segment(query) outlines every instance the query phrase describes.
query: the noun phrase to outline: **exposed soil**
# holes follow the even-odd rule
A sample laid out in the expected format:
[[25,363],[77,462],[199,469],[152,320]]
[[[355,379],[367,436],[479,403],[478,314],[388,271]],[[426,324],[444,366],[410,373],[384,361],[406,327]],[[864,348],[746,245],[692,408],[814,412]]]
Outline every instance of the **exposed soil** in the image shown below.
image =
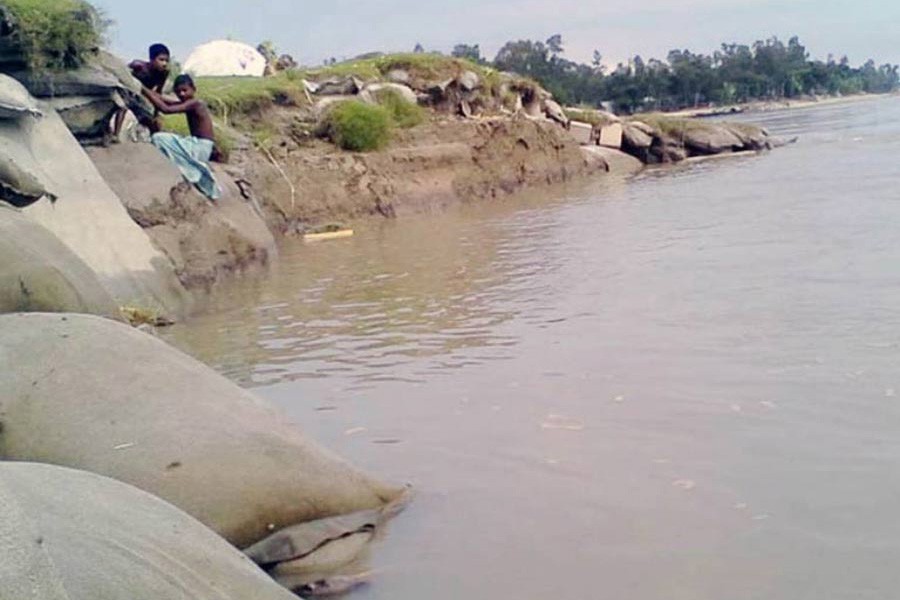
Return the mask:
[[[351,220],[367,216],[395,217],[406,213],[438,211],[455,203],[487,200],[512,194],[530,187],[559,183],[608,171],[607,163],[601,158],[588,154],[559,126],[553,123],[520,118],[462,119],[435,116],[433,120],[409,130],[401,130],[387,149],[372,153],[350,153],[337,150],[333,145],[300,135],[282,137],[273,144],[269,156],[256,148],[235,152],[232,163],[252,185],[273,227],[285,232],[327,222]],[[291,131],[289,110],[275,115],[283,131]]]
[[168,256],[185,287],[208,289],[224,276],[250,265],[265,262],[275,251],[274,236],[301,233],[322,224],[347,222],[366,217],[395,218],[405,214],[440,211],[459,202],[488,201],[530,188],[565,182],[618,169],[621,163],[602,153],[585,151],[558,123],[521,117],[511,118],[467,119],[434,115],[429,121],[412,129],[398,131],[388,149],[371,153],[348,153],[307,134],[297,113],[288,108],[274,108],[253,117],[258,127],[277,132],[262,146],[243,140],[232,153],[229,164],[215,167],[225,195],[215,205],[179,181],[179,175],[150,144],[130,144],[89,150],[95,164],[157,247]]

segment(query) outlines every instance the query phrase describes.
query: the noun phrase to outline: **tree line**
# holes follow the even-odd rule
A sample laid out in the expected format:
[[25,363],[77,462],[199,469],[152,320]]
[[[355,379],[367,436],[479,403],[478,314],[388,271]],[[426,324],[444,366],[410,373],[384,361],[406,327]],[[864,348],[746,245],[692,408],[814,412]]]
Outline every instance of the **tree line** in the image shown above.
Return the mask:
[[459,44],[453,50],[452,55],[535,78],[562,103],[572,105],[610,106],[619,113],[630,113],[640,110],[670,110],[714,104],[723,105],[759,100],[774,100],[816,95],[845,95],[859,93],[885,93],[900,88],[900,76],[897,65],[886,64],[878,66],[872,59],[857,67],[851,66],[847,57],[813,60],[796,35],[786,43],[775,37],[749,45],[725,44],[709,55],[679,49],[670,51],[665,60],[635,57],[611,70],[606,69],[601,52],[595,50],[592,65],[565,59],[562,36],[555,35],[545,41],[522,40],[505,43],[491,63],[483,57],[479,45]]

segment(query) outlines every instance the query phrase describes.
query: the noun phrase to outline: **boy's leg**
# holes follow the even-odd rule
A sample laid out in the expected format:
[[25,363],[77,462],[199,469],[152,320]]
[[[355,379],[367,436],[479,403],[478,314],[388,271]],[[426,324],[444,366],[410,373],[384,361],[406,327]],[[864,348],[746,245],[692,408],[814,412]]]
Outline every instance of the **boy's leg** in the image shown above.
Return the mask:
[[117,143],[121,141],[121,132],[125,118],[126,118],[128,110],[124,108],[120,108],[117,112],[114,118],[113,135],[113,141]]
[[195,138],[187,138],[171,133],[163,132],[154,134],[151,139],[153,144],[172,162],[178,167],[185,179],[194,185],[203,193],[212,200],[218,199],[220,193],[213,174],[208,164],[209,157],[213,146],[212,142]]

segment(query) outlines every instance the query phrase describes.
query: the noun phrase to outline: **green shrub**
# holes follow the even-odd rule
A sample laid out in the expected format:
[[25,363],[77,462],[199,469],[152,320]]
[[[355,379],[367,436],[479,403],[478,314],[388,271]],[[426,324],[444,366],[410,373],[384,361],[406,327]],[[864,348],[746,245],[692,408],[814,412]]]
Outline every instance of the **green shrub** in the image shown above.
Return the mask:
[[391,114],[385,107],[371,105],[354,100],[339,103],[331,109],[326,119],[326,133],[334,143],[346,150],[355,151],[370,151],[382,148],[389,142],[393,126],[393,120]]
[[380,105],[387,109],[396,125],[401,128],[411,128],[422,123],[425,118],[425,110],[417,104],[411,103],[404,99],[402,95],[393,90],[386,89],[378,92],[377,99]]
[[107,23],[96,9],[84,0],[4,0],[0,6],[0,10],[12,26],[12,39],[20,48],[29,67],[36,70],[76,68],[82,65],[89,54],[101,46]]

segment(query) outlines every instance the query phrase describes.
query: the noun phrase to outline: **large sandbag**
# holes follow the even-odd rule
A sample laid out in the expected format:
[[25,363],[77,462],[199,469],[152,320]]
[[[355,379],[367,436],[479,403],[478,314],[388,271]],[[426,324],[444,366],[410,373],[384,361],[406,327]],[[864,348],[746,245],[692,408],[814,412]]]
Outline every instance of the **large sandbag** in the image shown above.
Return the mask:
[[0,73],[0,118],[19,118],[25,116],[38,117],[42,116],[42,112],[38,108],[33,99],[21,83],[6,75]]
[[0,363],[17,367],[0,371],[0,421],[0,458],[51,463],[99,473],[134,485],[177,505],[242,549],[284,528],[308,521],[380,507],[398,498],[403,490],[375,481],[306,439],[295,424],[280,412],[159,339],[114,322],[88,316],[32,314],[0,316]]
[[45,197],[53,202],[58,198],[46,189],[33,171],[29,171],[21,167],[16,157],[0,149],[0,200],[19,208],[23,208],[32,204]]
[[90,56],[85,66],[77,69],[61,71],[22,71],[14,74],[33,96],[43,99],[58,112],[69,129],[84,144],[95,144],[105,140],[108,132],[110,119],[115,112],[127,106],[140,120],[152,118],[154,111],[152,105],[141,95],[141,83],[134,78],[124,62],[108,52],[98,51]]
[[288,600],[297,598],[273,581],[251,561],[195,519],[159,499],[123,483],[88,473],[41,464],[19,463],[0,463],[0,600]]
[[0,201],[0,292],[0,313],[17,312],[80,312],[116,317],[119,311],[112,299],[103,289],[94,273],[76,256],[46,229],[28,219],[18,211]]
[[46,228],[88,265],[97,275],[104,289],[120,304],[177,314],[182,313],[189,302],[188,294],[178,280],[171,263],[164,254],[154,247],[146,233],[130,218],[122,203],[100,175],[89,158],[57,114],[50,108],[41,119],[0,120],[0,156],[9,156],[18,168],[36,180],[39,185],[58,196],[56,203],[45,198],[26,208],[25,215]]

